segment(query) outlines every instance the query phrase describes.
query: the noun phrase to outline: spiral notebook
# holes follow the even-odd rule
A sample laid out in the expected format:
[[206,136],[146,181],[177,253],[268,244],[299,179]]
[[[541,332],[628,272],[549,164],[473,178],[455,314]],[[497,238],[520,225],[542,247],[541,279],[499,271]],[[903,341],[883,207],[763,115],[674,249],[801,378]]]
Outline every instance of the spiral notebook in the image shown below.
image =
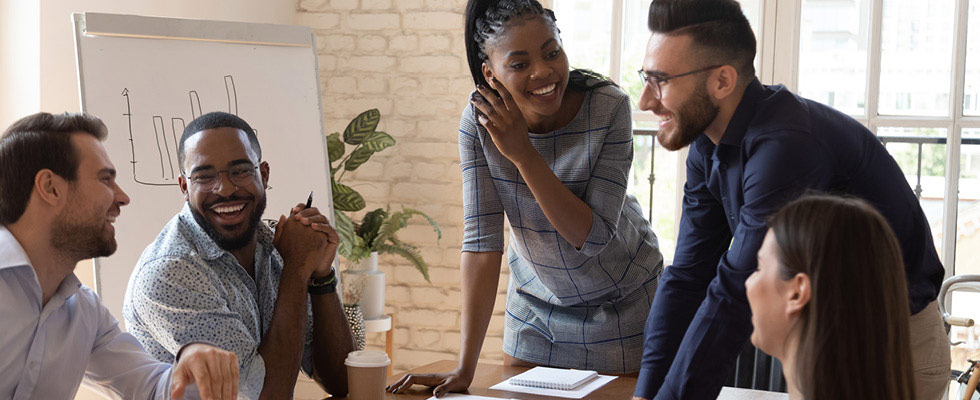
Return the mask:
[[515,385],[539,388],[567,390],[573,390],[598,376],[596,371],[573,370],[544,367],[539,366],[531,369],[523,373],[508,379],[510,384]]

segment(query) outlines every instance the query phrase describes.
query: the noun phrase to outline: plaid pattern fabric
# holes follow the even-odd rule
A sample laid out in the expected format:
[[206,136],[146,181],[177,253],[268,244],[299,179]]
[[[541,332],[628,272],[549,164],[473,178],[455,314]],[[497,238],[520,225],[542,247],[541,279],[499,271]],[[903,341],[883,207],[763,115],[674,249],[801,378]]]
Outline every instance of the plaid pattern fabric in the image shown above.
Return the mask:
[[626,193],[633,152],[629,98],[616,86],[604,86],[589,91],[581,108],[572,122],[559,130],[543,134],[530,133],[531,142],[561,181],[593,209],[592,229],[581,249],[577,249],[561,237],[547,219],[515,166],[500,153],[483,127],[476,122],[472,105],[464,110],[459,129],[459,140],[464,188],[464,235],[462,251],[477,252],[504,251],[504,215],[512,228],[507,258],[511,271],[508,294],[504,349],[511,356],[533,363],[610,372],[628,372],[638,370],[642,353],[643,329],[663,265],[658,243],[635,198]]

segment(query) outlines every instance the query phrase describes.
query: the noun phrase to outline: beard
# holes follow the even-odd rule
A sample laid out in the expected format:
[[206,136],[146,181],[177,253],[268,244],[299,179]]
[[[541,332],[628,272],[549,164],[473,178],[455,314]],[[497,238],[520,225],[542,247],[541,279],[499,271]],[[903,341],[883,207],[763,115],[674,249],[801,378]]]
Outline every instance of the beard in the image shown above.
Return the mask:
[[105,227],[107,214],[103,213],[89,220],[85,220],[79,217],[77,213],[69,213],[66,207],[55,218],[52,224],[51,246],[74,260],[79,260],[100,257],[106,257],[112,255],[117,250],[117,243],[113,234],[109,234]]
[[[250,243],[253,239],[258,226],[267,204],[266,197],[262,196],[256,203],[256,208],[246,221],[247,225],[246,231],[237,236],[231,237],[224,236],[213,227],[202,214],[195,207],[191,206],[190,209],[196,221],[213,241],[223,250],[230,251],[241,249]],[[224,198],[213,202],[216,203],[235,199],[233,198]]]
[[720,109],[711,102],[704,84],[696,85],[697,89],[693,95],[681,108],[674,118],[677,123],[676,131],[670,135],[657,134],[658,141],[666,150],[675,151],[687,146],[697,139],[715,119]]

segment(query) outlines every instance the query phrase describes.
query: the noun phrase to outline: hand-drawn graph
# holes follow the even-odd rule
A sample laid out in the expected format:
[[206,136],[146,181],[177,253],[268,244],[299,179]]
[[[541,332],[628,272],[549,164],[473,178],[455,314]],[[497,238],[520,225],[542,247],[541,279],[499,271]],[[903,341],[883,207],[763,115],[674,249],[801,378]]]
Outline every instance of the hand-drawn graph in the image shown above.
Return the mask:
[[[151,137],[148,130],[138,128],[134,129],[134,116],[130,99],[132,94],[128,88],[124,88],[121,95],[125,98],[126,112],[122,114],[127,118],[130,144],[132,157],[130,162],[132,166],[134,181],[139,184],[153,186],[170,186],[177,185],[177,178],[180,174],[180,168],[177,154],[179,145],[178,141],[186,125],[185,119],[181,117],[167,117],[151,113],[153,136]],[[227,112],[238,115],[238,99],[233,75],[224,75],[224,81],[227,103]],[[188,95],[191,112],[191,120],[203,115],[201,105],[200,96],[196,90],[189,90]],[[155,148],[156,160],[145,159],[147,154],[154,154],[152,148]],[[146,126],[140,124],[137,119],[137,126]]]

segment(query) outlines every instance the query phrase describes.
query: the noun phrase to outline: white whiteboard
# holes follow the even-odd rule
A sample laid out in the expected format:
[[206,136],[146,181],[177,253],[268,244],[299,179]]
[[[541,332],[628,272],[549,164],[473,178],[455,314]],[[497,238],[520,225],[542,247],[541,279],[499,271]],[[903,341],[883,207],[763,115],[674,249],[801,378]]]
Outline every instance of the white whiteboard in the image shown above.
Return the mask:
[[95,259],[96,291],[119,321],[128,280],[141,254],[185,203],[176,182],[179,175],[176,148],[184,126],[203,113],[223,110],[240,116],[254,128],[263,150],[263,160],[270,164],[268,204],[264,218],[276,219],[297,203],[305,202],[310,191],[314,190],[314,204],[332,220],[332,208],[314,36],[310,28],[280,25],[177,19],[107,14],[74,14],[76,50],[82,111],[102,118],[110,132],[104,145],[117,170],[117,181],[131,199],[115,224],[118,249],[112,257]]

